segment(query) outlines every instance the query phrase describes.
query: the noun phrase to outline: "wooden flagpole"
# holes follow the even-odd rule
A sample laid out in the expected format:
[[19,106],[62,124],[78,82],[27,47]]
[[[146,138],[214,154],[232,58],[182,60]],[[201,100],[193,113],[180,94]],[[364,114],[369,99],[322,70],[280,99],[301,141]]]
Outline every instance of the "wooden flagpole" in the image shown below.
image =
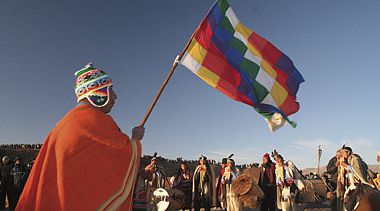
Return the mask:
[[[144,118],[141,121],[139,125],[142,126],[144,126],[149,117],[157,102],[161,95],[167,84],[171,78],[174,72],[174,71],[178,65],[179,61],[181,60],[187,49],[190,45],[193,38],[194,38],[195,34],[199,29],[200,25],[199,25],[190,38],[181,53],[177,56],[173,65],[158,91],[154,99],[149,108],[145,114]],[[211,10],[216,4],[219,1],[217,0],[216,0],[206,14],[209,14]]]
[[187,49],[190,45],[192,40],[195,35],[195,33],[198,29],[197,28],[188,41],[186,45],[182,51],[176,58],[168,74],[163,82],[160,87],[154,99],[149,108],[145,114],[139,125],[142,126],[144,126],[154,108],[161,95],[167,84],[171,78],[175,70],[178,65],[179,61],[181,60]]

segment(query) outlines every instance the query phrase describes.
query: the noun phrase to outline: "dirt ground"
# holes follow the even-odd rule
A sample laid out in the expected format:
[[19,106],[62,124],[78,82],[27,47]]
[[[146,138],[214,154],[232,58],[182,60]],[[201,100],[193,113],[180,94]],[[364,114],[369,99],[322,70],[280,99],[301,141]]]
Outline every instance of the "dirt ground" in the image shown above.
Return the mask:
[[[305,211],[331,211],[331,209],[321,208],[319,209],[305,209]],[[243,211],[260,211],[260,209],[258,208],[253,209],[245,208],[244,207]],[[215,208],[210,210],[220,211],[223,209],[217,209]],[[205,209],[201,209],[202,211]]]

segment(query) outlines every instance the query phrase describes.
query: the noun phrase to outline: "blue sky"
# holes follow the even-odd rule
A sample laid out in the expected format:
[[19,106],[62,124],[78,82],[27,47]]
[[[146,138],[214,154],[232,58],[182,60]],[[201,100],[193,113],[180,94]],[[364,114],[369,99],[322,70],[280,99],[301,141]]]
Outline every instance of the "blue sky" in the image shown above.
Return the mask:
[[[377,127],[380,103],[379,94],[380,75],[379,70],[380,2],[375,0],[349,1],[316,0],[312,1],[296,0],[229,0],[238,17],[245,25],[273,43],[291,58],[306,80],[301,86],[298,94],[301,110],[290,118],[298,123],[296,130],[287,126],[274,133],[270,132],[264,119],[248,106],[235,102],[207,85],[184,67],[179,66],[146,125],[146,135],[143,141],[143,153],[151,154],[156,151],[161,155],[170,158],[183,157],[192,159],[204,154],[213,159],[219,159],[233,152],[238,163],[259,162],[262,155],[276,148],[287,159],[294,160],[299,167],[316,167],[317,146],[321,144],[323,148],[322,163],[326,162],[343,143],[347,143],[369,163],[376,163],[376,152],[380,151]],[[213,3],[213,0],[162,0],[158,1],[142,0],[137,1],[119,0],[112,1],[88,0],[78,1],[18,0],[1,2],[0,10],[0,83],[2,93],[0,101],[0,143],[31,143],[42,142],[48,133],[65,113],[75,106],[74,83],[74,72],[89,61],[93,61],[95,66],[108,72],[113,79],[118,96],[117,103],[111,114],[122,129],[129,134],[132,127],[139,123],[174,60]]]

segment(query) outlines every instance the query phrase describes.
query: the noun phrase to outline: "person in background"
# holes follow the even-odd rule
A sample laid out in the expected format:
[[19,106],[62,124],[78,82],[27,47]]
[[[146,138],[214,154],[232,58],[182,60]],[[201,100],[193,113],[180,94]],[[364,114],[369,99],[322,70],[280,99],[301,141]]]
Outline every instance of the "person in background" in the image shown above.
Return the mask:
[[275,211],[276,209],[276,177],[275,173],[276,165],[271,161],[270,156],[267,152],[265,155],[264,153],[262,160],[262,164],[260,167],[260,172],[259,185],[262,190],[263,190],[265,197],[261,205],[261,211]]
[[[339,162],[338,162],[341,157],[341,149],[339,149],[336,151],[336,155],[332,158],[330,160],[327,166],[327,170],[326,172],[330,175],[330,179],[329,183],[331,187],[331,192],[335,192],[337,188],[338,170]],[[331,203],[331,207],[332,211],[336,211],[338,209],[337,204],[337,199],[336,194],[333,194],[332,196]]]
[[145,173],[148,179],[147,180],[148,185],[147,183],[148,188],[154,188],[152,189],[160,188],[164,188],[163,184],[160,181],[160,173],[159,168],[157,165],[157,153],[154,153],[153,157],[152,157],[150,162],[145,168]]
[[232,183],[237,177],[236,169],[234,160],[230,157],[232,157],[231,155],[227,160],[227,164],[225,168],[225,171],[222,177],[222,193],[225,193],[225,197],[224,195],[222,196],[226,198],[226,203],[227,205],[226,210],[229,211],[241,211],[242,209],[242,204],[238,201],[238,196],[233,193],[231,187],[232,187]]
[[192,180],[193,174],[191,170],[189,168],[186,162],[183,161],[180,166],[175,177],[173,184],[173,188],[181,190],[184,194],[184,201],[185,205],[183,209],[191,209],[192,193]]
[[216,189],[218,196],[218,203],[223,210],[226,210],[226,201],[224,197],[222,200],[222,178],[224,174],[226,165],[227,165],[227,158],[223,158],[222,160],[220,173],[219,174],[217,182]]
[[293,175],[292,173],[284,161],[284,160],[282,156],[278,154],[276,157],[276,168],[275,172],[276,176],[276,183],[279,191],[277,195],[277,201],[278,209],[293,211],[298,211],[299,209],[298,205],[295,202],[295,193],[296,187],[294,183]]
[[342,165],[348,172],[350,176],[349,179],[348,185],[355,185],[355,183],[359,183],[360,182],[364,184],[369,184],[367,185],[373,186],[370,182],[368,178],[368,166],[364,162],[360,156],[356,154],[353,154],[352,148],[351,147],[343,146],[342,149],[342,156],[346,159],[347,163],[345,162],[341,162],[340,165]]
[[195,211],[199,211],[202,207],[206,211],[210,211],[212,207],[216,206],[216,187],[214,186],[215,182],[215,174],[213,169],[208,162],[206,157],[202,155],[199,159],[198,164],[194,172],[192,187],[192,207]]
[[9,207],[13,209],[16,205],[15,198],[15,189],[12,178],[11,173],[11,169],[13,168],[13,164],[11,162],[9,157],[5,155],[2,159],[2,165],[0,171],[0,209],[5,209],[6,203],[6,198],[8,199],[8,203]]
[[26,167],[28,171],[29,174],[34,164],[35,160],[34,158],[33,160],[29,161],[26,166]]
[[377,189],[380,190],[380,174],[379,172],[373,180],[374,183]]
[[337,161],[338,168],[337,173],[337,187],[336,191],[337,205],[337,209],[338,211],[342,211],[345,209],[344,206],[344,196],[346,189],[347,184],[346,175],[347,172],[344,166],[340,164],[347,162],[346,161],[346,160],[342,155],[342,149],[340,149],[341,154],[338,160]]
[[15,198],[15,203],[13,207],[10,208],[13,210],[18,202],[27,179],[27,170],[25,166],[20,158],[16,158],[14,162],[14,166],[11,170],[10,173],[13,177],[13,182],[15,190],[14,192]]
[[149,164],[144,168],[146,178],[147,178],[145,182],[146,184],[146,191],[148,207],[148,210],[154,210],[155,205],[153,201],[153,192],[158,188],[164,188],[165,181],[163,176],[159,170],[159,168],[157,165],[157,153],[155,152],[151,159]]

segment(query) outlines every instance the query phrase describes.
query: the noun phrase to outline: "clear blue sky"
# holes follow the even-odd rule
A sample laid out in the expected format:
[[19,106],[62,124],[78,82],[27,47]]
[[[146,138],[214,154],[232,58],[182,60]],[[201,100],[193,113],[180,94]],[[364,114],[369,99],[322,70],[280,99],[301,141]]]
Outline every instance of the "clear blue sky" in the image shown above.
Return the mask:
[[[178,68],[146,125],[146,135],[143,141],[143,152],[149,154],[157,151],[160,155],[171,158],[182,157],[192,159],[203,153],[211,158],[218,159],[231,153],[235,153],[238,163],[259,162],[262,154],[276,148],[288,159],[294,160],[299,167],[316,166],[316,146],[322,143],[324,151],[321,162],[326,163],[338,147],[347,142],[369,163],[375,163],[376,152],[380,150],[378,124],[380,102],[379,93],[380,75],[379,71],[380,45],[380,2],[376,0],[346,1],[316,0],[312,1],[298,0],[230,0],[231,5],[240,20],[247,26],[273,43],[291,58],[306,80],[301,86],[298,95],[301,110],[290,118],[299,123],[296,129],[287,126],[274,133],[270,132],[264,119],[248,106],[231,100],[206,84],[183,66]],[[175,58],[212,4],[214,0],[141,0],[89,1],[14,0],[0,2],[0,84],[2,92],[0,102],[0,143],[42,143],[48,133],[65,113],[75,106],[74,83],[74,72],[89,61],[93,61],[96,66],[108,72],[113,79],[118,96],[117,103],[111,114],[123,130],[130,135],[130,129],[139,123]]]

